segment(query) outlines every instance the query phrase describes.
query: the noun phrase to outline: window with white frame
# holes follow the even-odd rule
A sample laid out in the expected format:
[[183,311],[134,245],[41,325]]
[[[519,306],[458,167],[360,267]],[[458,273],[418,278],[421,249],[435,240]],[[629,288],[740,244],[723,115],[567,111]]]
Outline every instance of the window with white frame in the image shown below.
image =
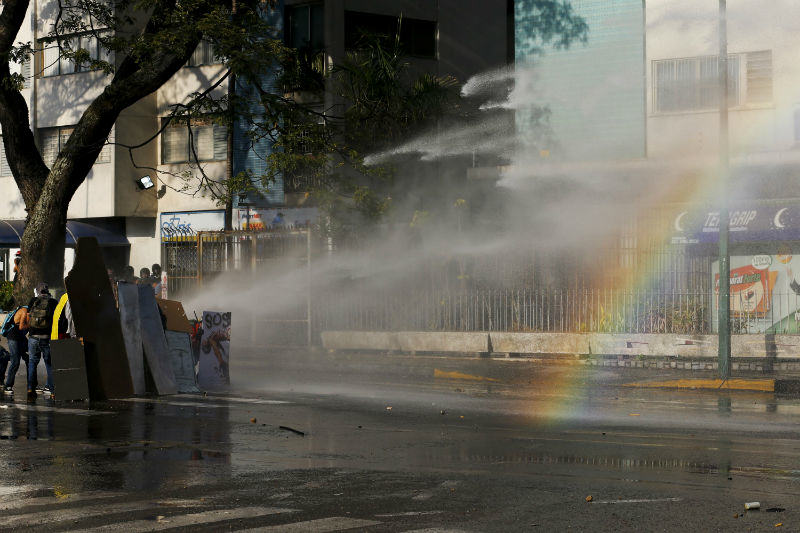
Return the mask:
[[4,144],[0,136],[0,177],[13,177],[6,155]]
[[[73,127],[55,127],[51,128],[40,128],[38,131],[39,141],[39,145],[44,162],[49,168],[54,163],[59,153],[66,144],[74,129]],[[111,145],[105,144],[98,155],[95,164],[110,163]]]
[[172,119],[161,132],[162,164],[195,162],[196,161],[221,161],[227,159],[227,141],[228,131],[225,125],[215,124],[209,121],[198,121],[194,118],[190,127],[185,120]]
[[[702,56],[700,57],[658,60],[652,61],[653,99],[653,112],[660,113],[695,111],[716,109],[719,105],[718,74],[718,56]],[[728,60],[728,93],[729,107],[772,102],[772,55],[770,50],[737,54],[730,54]]]
[[[41,56],[42,60],[41,73],[42,77],[47,77],[78,72],[86,72],[92,70],[89,62],[76,64],[73,58],[63,57],[57,42],[41,42]],[[100,44],[96,35],[90,33],[61,38],[61,47],[73,50],[83,49],[87,51],[90,59],[111,62],[111,53]]]
[[215,59],[215,53],[213,44],[205,40],[201,40],[186,65],[192,67],[219,63],[219,61]]

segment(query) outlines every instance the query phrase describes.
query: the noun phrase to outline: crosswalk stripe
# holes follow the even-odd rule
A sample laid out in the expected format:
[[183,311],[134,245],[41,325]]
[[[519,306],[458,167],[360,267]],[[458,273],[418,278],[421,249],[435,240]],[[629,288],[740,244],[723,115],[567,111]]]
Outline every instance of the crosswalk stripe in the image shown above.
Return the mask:
[[124,531],[128,533],[140,533],[196,525],[206,525],[224,521],[247,518],[255,518],[278,514],[298,512],[292,509],[261,507],[241,507],[243,508],[212,510],[188,514],[171,516],[158,520],[139,520],[127,522],[121,522],[87,529],[75,530],[69,530],[73,533],[94,533]]
[[328,518],[292,523],[241,530],[244,533],[267,533],[280,532],[321,533],[340,531],[357,528],[362,528],[380,524],[381,522],[369,520],[357,519],[345,517],[332,517]]
[[59,504],[64,504],[89,500],[105,500],[121,496],[124,493],[94,492],[89,492],[74,495],[52,496],[28,498],[6,499],[0,500],[0,511],[16,509],[32,506]]
[[0,496],[15,495],[22,492],[28,492],[32,491],[37,488],[32,486],[26,485],[0,485]]
[[114,504],[109,503],[65,509],[58,509],[33,513],[0,517],[0,528],[7,527],[26,527],[46,524],[53,522],[77,520],[117,513],[157,509],[161,505],[169,506],[172,502],[168,499],[158,502],[148,501],[130,502]]

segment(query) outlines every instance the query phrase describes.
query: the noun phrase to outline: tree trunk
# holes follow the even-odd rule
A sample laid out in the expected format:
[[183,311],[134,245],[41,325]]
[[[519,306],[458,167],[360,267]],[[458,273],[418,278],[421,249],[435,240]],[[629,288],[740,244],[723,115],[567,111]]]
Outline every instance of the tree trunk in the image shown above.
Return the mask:
[[53,195],[43,195],[29,214],[25,231],[21,240],[21,250],[22,256],[20,270],[14,290],[14,294],[18,304],[24,305],[33,294],[33,290],[40,282],[46,282],[52,288],[64,288],[64,258],[68,201],[61,201]]

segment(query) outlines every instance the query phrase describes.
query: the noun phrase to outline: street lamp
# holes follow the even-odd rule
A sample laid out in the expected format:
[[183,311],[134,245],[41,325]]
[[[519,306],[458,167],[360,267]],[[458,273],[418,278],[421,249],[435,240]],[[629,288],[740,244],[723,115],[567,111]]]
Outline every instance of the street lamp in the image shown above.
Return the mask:
[[728,186],[729,174],[729,142],[728,119],[728,65],[727,40],[726,0],[719,0],[719,56],[718,60],[720,121],[719,122],[719,174],[720,202],[719,243],[719,287],[718,310],[718,364],[720,378],[724,380],[730,377],[731,342],[730,321],[730,271]]

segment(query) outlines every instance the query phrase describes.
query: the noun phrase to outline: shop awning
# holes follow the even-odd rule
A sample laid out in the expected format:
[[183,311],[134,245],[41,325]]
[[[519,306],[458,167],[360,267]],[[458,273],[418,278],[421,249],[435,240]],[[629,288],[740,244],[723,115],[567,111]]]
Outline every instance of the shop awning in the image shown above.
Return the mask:
[[[80,221],[67,221],[67,231],[65,243],[67,247],[75,247],[78,238],[83,237],[95,237],[101,247],[129,246],[129,242],[123,234]],[[22,220],[0,220],[0,247],[11,248],[19,247],[21,237],[25,228],[25,222]]]

